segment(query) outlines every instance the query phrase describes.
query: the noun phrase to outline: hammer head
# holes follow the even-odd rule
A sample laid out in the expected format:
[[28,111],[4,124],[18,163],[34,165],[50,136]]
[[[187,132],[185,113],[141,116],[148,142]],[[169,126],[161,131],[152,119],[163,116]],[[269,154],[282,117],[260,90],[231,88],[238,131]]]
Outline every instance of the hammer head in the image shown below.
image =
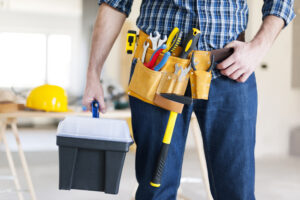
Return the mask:
[[184,104],[191,104],[192,102],[192,98],[184,96],[177,95],[175,94],[166,93],[162,93],[160,94],[156,94],[154,101],[155,104],[160,107],[177,113],[181,113],[184,106]]
[[192,103],[192,98],[185,96],[178,95],[169,93],[161,93],[160,95],[165,98],[169,100],[174,101],[178,103],[189,105]]

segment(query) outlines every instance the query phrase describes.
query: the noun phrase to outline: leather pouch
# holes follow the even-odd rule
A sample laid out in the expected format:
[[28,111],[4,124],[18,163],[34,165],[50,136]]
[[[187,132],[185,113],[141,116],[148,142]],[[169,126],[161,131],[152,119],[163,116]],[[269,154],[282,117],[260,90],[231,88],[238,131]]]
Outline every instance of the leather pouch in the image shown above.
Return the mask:
[[140,59],[138,59],[128,88],[129,92],[129,96],[130,95],[134,96],[144,101],[152,103],[156,93],[159,84],[161,79],[162,74],[161,72],[152,70],[144,66]]
[[174,72],[161,72],[162,74],[162,76],[156,93],[160,94],[161,93],[171,93],[179,95],[184,95],[184,94],[186,90],[189,78],[189,75],[188,75],[184,77],[180,80],[178,75],[173,73]]
[[210,85],[212,77],[211,72],[209,72],[202,70],[196,70],[198,71],[193,71],[190,76],[191,87],[192,93],[192,98],[195,99],[203,99],[207,100],[209,95]]

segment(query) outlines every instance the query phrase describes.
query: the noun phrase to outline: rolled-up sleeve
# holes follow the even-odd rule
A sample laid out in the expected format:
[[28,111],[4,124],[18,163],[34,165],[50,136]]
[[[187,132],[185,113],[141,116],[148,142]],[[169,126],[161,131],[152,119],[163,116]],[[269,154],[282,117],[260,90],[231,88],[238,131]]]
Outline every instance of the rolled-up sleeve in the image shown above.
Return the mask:
[[114,8],[123,13],[128,17],[131,11],[132,3],[133,5],[133,0],[98,0],[98,4],[101,5],[103,3],[105,3]]
[[282,18],[284,21],[286,26],[292,21],[295,16],[293,5],[294,4],[294,0],[264,0],[264,4],[262,10],[263,16],[263,20],[266,16],[271,15],[273,15]]

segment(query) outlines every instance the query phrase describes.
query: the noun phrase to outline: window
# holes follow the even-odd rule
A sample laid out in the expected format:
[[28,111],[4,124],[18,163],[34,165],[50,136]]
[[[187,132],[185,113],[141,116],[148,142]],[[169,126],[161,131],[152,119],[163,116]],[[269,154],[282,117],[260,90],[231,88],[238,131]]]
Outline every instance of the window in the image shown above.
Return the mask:
[[50,35],[48,38],[48,68],[47,66],[48,82],[51,84],[60,85],[58,86],[67,87],[69,86],[70,75],[71,55],[71,37],[66,35]]
[[71,37],[67,35],[51,35],[31,33],[0,33],[0,87],[34,87],[46,83],[46,81],[50,84],[55,84],[65,88],[69,87],[69,76],[71,56]]

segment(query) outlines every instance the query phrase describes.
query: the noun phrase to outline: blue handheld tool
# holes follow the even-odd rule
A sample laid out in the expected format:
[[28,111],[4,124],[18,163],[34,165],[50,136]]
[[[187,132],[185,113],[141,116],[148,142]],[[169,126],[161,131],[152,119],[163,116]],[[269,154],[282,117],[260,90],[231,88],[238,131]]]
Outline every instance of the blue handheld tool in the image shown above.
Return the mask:
[[158,71],[164,66],[171,55],[171,53],[170,52],[166,52],[159,64],[156,65],[154,69],[154,71]]
[[91,104],[92,110],[92,114],[93,118],[99,118],[99,106],[100,108],[99,103],[97,100],[94,100]]
[[156,53],[158,51],[161,49],[166,49],[166,45],[164,44],[160,46],[154,51],[154,52],[151,57],[150,60],[151,61],[153,57]]

